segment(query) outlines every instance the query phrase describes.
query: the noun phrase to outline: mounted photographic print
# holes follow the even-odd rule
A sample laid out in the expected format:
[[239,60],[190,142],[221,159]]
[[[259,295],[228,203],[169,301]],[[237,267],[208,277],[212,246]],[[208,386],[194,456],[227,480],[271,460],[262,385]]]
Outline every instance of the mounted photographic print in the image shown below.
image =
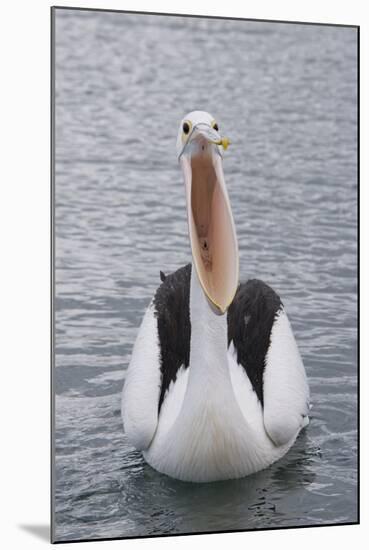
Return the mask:
[[358,293],[358,27],[350,26],[64,8],[52,8],[52,260],[53,264],[52,435],[52,541],[60,542],[349,524],[358,523],[358,346],[357,321]]

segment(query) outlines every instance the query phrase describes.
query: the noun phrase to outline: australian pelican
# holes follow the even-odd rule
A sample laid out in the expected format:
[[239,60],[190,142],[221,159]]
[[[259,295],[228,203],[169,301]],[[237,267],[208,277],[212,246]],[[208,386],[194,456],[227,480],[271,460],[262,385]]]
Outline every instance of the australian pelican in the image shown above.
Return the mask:
[[187,205],[189,235],[193,262],[166,276],[161,273],[162,280],[143,318],[133,350],[122,393],[122,414],[126,435],[133,446],[142,452],[147,462],[158,471],[178,479],[195,482],[206,482],[243,477],[265,468],[283,456],[293,444],[301,429],[308,424],[309,390],[304,367],[281,299],[267,284],[255,279],[239,284],[238,246],[232,212],[223,174],[222,163],[223,150],[228,146],[228,139],[221,136],[217,123],[209,113],[194,111],[186,115],[180,125],[177,142],[177,152],[184,176]]

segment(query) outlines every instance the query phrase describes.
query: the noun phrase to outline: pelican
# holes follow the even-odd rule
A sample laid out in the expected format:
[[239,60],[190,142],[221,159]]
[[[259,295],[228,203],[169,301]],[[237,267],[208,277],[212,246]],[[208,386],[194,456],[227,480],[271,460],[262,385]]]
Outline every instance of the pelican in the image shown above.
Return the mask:
[[303,363],[282,301],[275,291],[262,281],[253,278],[240,284],[238,245],[232,211],[223,173],[223,155],[230,141],[221,134],[217,123],[211,115],[203,111],[192,111],[181,120],[177,141],[177,154],[184,176],[189,236],[193,262],[166,276],[160,271],[162,281],[144,315],[133,349],[122,393],[122,414],[125,433],[130,443],[141,452],[149,465],[161,473],[180,480],[192,482],[208,482],[244,477],[267,467],[282,457],[294,443],[299,433],[309,422],[309,388]]

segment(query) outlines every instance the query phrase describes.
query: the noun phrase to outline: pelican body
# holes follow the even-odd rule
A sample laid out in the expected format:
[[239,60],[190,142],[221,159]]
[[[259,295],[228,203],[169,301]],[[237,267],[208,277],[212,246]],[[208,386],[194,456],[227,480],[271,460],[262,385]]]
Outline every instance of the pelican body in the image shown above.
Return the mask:
[[159,472],[184,481],[207,482],[243,477],[265,468],[283,456],[294,443],[301,429],[308,424],[309,390],[304,367],[286,312],[279,296],[265,283],[255,279],[239,284],[238,245],[231,207],[223,175],[222,158],[230,140],[220,134],[217,123],[209,113],[194,110],[181,121],[177,142],[177,153],[184,177],[192,262],[167,276],[161,275],[162,281],[145,313],[135,342],[122,393],[122,413],[125,432],[132,445],[143,453],[145,460]]

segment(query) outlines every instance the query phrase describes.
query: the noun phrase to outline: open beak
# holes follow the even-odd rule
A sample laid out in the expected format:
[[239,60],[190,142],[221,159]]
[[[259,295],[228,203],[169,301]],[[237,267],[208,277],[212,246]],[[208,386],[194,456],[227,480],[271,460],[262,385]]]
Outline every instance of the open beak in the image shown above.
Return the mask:
[[220,314],[224,314],[233,300],[238,286],[239,276],[239,264],[237,238],[229,199],[224,179],[221,154],[218,147],[222,145],[225,150],[229,143],[227,138],[221,138],[218,132],[206,124],[199,124],[191,133],[180,157],[180,161],[184,174],[187,203],[189,233],[192,251],[193,261],[201,286],[215,312]]

